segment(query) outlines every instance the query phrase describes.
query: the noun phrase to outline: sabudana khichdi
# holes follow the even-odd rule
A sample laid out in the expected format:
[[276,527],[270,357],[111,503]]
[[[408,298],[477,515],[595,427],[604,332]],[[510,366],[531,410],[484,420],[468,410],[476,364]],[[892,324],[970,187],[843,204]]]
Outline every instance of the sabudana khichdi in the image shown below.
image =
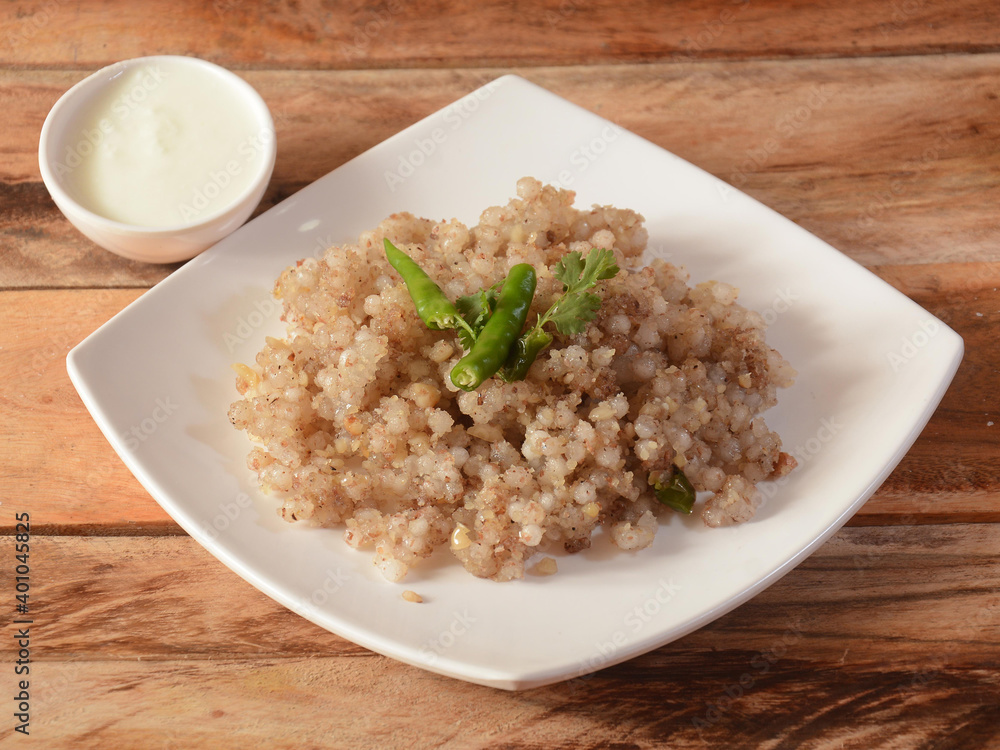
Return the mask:
[[[523,577],[526,560],[541,550],[589,548],[593,532],[602,526],[619,549],[636,550],[651,545],[663,507],[655,490],[680,477],[711,496],[695,509],[709,526],[747,521],[760,503],[756,483],[788,473],[796,465],[759,414],[776,403],[776,388],[790,386],[796,373],[765,341],[763,317],[738,305],[736,288],[716,280],[688,287],[686,273],[659,259],[639,265],[648,235],[637,212],[608,206],[574,209],[572,193],[523,177],[511,202],[484,210],[476,227],[395,213],[352,244],[332,247],[319,259],[304,259],[282,273],[275,286],[289,331],[285,339],[268,338],[253,367],[236,364],[239,399],[230,407],[230,420],[256,443],[247,459],[262,488],[280,498],[280,513],[285,520],[346,527],[345,540],[354,547],[374,546],[376,563],[388,580],[399,581],[414,564],[444,544],[472,574],[500,581]],[[537,289],[527,318],[529,327],[565,289],[552,270],[567,253],[609,249],[621,271],[594,288],[601,305],[579,335],[556,335],[519,382],[490,378],[470,392],[457,388],[448,375],[464,353],[454,331],[429,330],[419,318],[406,286],[385,258],[384,239],[401,248],[453,300],[497,284],[516,264],[529,263],[537,272]]]

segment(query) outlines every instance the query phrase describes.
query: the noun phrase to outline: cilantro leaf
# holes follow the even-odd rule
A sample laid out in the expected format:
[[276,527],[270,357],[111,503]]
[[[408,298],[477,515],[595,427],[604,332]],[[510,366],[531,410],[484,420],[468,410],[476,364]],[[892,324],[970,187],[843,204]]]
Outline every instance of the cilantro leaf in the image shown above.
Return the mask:
[[585,258],[577,251],[569,252],[555,267],[552,274],[564,284],[564,292],[538,320],[535,327],[540,328],[547,322],[553,322],[560,333],[572,335],[582,332],[585,323],[593,319],[601,303],[599,296],[586,292],[600,281],[614,277],[620,270],[615,261],[613,252],[603,248],[590,250]]
[[604,248],[590,250],[585,259],[577,250],[568,254],[556,265],[552,274],[564,284],[564,295],[573,295],[590,289],[600,281],[614,277],[619,271],[613,252]]
[[478,336],[468,329],[463,327],[457,327],[456,331],[459,340],[464,350],[470,351]]
[[[491,301],[486,290],[479,289],[476,293],[458,298],[455,303],[456,308],[465,320],[474,328],[484,319],[488,318],[492,311]],[[495,297],[492,303],[495,304]]]
[[564,335],[576,335],[583,331],[587,322],[593,320],[601,304],[601,300],[598,295],[591,293],[566,294],[554,307],[547,321],[554,324],[559,332]]
[[500,283],[485,290],[481,289],[472,294],[461,297],[456,300],[455,306],[459,313],[469,326],[472,332],[459,327],[458,332],[460,341],[464,349],[470,350],[495,309]]
[[571,288],[578,283],[585,267],[581,253],[577,251],[573,251],[562,258],[553,269],[553,274],[555,278],[563,283],[565,292],[569,293]]
[[586,258],[582,279],[587,283],[587,289],[594,285],[599,281],[613,278],[620,270],[616,263],[613,251],[601,248],[590,251]]

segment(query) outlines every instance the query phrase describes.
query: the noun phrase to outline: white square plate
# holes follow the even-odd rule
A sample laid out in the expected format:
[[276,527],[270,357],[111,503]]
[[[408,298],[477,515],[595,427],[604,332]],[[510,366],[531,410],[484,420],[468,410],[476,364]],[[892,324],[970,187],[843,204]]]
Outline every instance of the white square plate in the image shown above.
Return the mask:
[[[843,525],[886,478],[927,422],[961,362],[963,340],[937,319],[854,262],[788,220],[685,161],[520,78],[508,76],[491,83],[352,160],[249,223],[160,283],[76,347],[67,358],[70,377],[104,434],[146,489],[182,527],[234,571],[280,603],[355,643],[413,665],[480,684],[518,690],[555,682],[620,662],[679,638],[740,605],[787,573]],[[261,495],[244,463],[249,443],[227,421],[227,406],[236,397],[231,362],[251,362],[267,335],[284,335],[270,291],[282,268],[333,243],[348,241],[396,211],[475,224],[482,208],[505,203],[525,174],[576,189],[578,207],[596,203],[636,209],[646,217],[651,249],[688,268],[694,282],[715,278],[739,286],[741,303],[773,321],[767,338],[800,372],[795,386],[782,392],[766,419],[799,461],[799,468],[780,482],[761,484],[767,500],[752,523],[710,530],[699,519],[665,515],[653,547],[637,553],[614,552],[605,537],[584,553],[560,558],[558,575],[501,584],[473,578],[445,553],[412,570],[402,586],[383,581],[369,553],[351,550],[337,531],[300,528],[277,519],[274,500]],[[420,592],[425,603],[415,606],[399,596],[404,587]]]

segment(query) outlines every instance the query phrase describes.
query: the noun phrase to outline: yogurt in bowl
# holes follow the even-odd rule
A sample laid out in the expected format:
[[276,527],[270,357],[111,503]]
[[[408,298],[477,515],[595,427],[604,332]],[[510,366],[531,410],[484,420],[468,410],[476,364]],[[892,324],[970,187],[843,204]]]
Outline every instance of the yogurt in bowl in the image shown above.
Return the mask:
[[195,58],[179,56],[155,56],[128,60],[102,69],[72,87],[55,105],[43,124],[39,148],[39,163],[43,179],[57,206],[82,233],[103,247],[125,257],[148,262],[171,262],[189,259],[235,230],[248,218],[263,196],[274,166],[276,147],[273,120],[261,96],[244,80],[217,65]]

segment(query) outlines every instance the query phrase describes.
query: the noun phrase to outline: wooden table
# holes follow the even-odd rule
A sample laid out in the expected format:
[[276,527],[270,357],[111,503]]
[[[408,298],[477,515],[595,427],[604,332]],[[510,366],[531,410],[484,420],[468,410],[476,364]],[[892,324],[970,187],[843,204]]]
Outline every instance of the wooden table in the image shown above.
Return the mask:
[[[12,537],[17,513],[31,513],[30,738],[14,733],[16,625],[5,631],[1,746],[278,748],[335,747],[643,748],[648,747],[1000,748],[1000,408],[997,379],[1000,357],[1000,10],[994,0],[793,3],[570,0],[507,3],[388,1],[255,3],[231,0],[104,4],[90,0],[27,0],[0,5],[0,171],[0,465],[3,532]],[[757,598],[686,638],[587,679],[516,694],[450,680],[380,657],[308,623],[251,588],[188,537],[141,488],[104,440],[66,378],[66,351],[175,268],[129,262],[93,246],[64,221],[40,181],[35,150],[43,117],[63,91],[97,68],[121,59],[157,53],[194,54],[236,70],[260,91],[275,115],[280,155],[262,211],[378,142],[500,74],[513,71],[618,123],[745,190],[865,265],[953,327],[967,342],[964,362],[935,416],[896,471],[851,523],[797,569]],[[4,544],[4,611],[14,620],[14,540]]]

